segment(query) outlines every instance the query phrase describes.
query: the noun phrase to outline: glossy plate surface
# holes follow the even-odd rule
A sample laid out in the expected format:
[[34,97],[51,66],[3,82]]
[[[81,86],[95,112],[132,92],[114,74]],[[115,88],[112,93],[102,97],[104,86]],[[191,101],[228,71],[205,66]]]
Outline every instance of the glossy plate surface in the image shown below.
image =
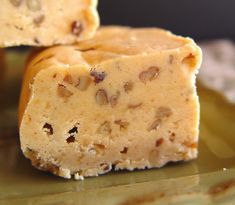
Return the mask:
[[17,129],[17,103],[23,62],[27,52],[11,50],[6,52],[5,58],[5,70],[0,67],[0,76],[4,75],[4,79],[0,86],[0,100],[1,104],[0,111],[0,205],[9,205],[13,204],[26,205],[31,204],[40,205],[44,204],[49,205],[71,205],[80,204],[84,205],[89,204],[93,205],[97,204],[108,205],[157,204],[231,204],[235,203],[235,106],[227,102],[222,95],[218,94],[199,85],[198,89],[200,97],[201,109],[200,139],[199,148],[199,156],[196,160],[186,163],[172,163],[160,169],[155,169],[140,171],[128,172],[124,171],[118,172],[114,172],[98,177],[88,178],[83,181],[65,180],[37,170],[31,166],[29,160],[25,159],[20,150]]

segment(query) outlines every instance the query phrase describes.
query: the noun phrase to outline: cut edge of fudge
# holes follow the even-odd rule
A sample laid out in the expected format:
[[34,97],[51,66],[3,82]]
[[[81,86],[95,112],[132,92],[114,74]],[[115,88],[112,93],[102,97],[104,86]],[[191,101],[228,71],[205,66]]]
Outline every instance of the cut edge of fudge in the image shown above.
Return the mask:
[[[11,0],[5,0],[5,5],[2,5],[0,9],[0,18],[2,18],[2,25],[0,43],[0,48],[24,45],[27,46],[46,46],[72,44],[80,41],[89,39],[93,37],[100,23],[99,17],[97,9],[98,0],[82,0],[74,1],[70,0],[66,1],[61,1],[61,5],[51,1],[48,2],[43,0],[23,0],[19,1]],[[8,11],[8,15],[11,15],[11,19],[8,20],[6,16],[4,16],[4,11]],[[64,3],[67,7],[61,7]]]
[[31,159],[33,165],[40,169],[49,171],[65,178],[70,178],[73,174],[76,180],[88,176],[95,176],[108,172],[112,169],[129,169],[127,170],[161,167],[171,161],[185,161],[196,158],[197,153],[199,118],[199,104],[195,84],[195,76],[201,63],[201,50],[191,39],[179,37],[160,29],[135,29],[119,27],[108,27],[100,29],[94,38],[74,46],[59,46],[47,49],[38,54],[29,62],[25,73],[21,96],[19,112],[19,124],[22,150],[27,158]]

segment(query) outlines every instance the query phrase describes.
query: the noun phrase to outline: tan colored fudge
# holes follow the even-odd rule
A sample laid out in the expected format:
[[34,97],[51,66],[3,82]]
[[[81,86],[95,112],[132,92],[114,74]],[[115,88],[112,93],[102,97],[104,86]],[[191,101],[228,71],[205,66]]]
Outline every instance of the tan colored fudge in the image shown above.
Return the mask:
[[96,176],[110,171],[112,167],[116,170],[124,169],[128,170],[161,167],[171,161],[190,160],[197,157],[199,117],[199,104],[195,84],[195,76],[201,63],[201,50],[191,39],[173,35],[167,31],[159,29],[134,29],[123,27],[104,27],[99,30],[95,37],[91,40],[83,42],[75,46],[60,46],[47,49],[38,54],[29,62],[25,73],[20,103],[19,117],[21,146],[25,156],[31,160],[33,165],[40,169],[49,171],[62,177],[69,178],[74,175],[76,179],[82,179],[89,176]]
[[99,18],[96,10],[97,0],[54,0],[1,0],[0,13],[0,47],[17,46],[22,45],[47,46],[61,44],[70,44],[93,37],[99,24]]

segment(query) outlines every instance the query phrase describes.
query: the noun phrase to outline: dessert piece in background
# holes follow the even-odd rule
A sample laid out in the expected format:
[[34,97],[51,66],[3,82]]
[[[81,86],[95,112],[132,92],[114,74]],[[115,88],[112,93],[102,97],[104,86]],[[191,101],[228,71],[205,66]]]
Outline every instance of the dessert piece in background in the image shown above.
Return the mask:
[[22,45],[45,46],[49,46],[59,44],[70,44],[93,37],[99,24],[99,18],[96,10],[97,0],[63,0],[59,1],[55,0],[2,0],[0,10],[0,47],[17,46]]
[[31,160],[33,165],[39,169],[49,171],[62,177],[69,178],[73,175],[77,179],[83,179],[83,177],[94,176],[108,172],[113,168],[117,170],[124,169],[128,170],[161,167],[171,161],[190,160],[197,157],[199,117],[199,104],[195,84],[195,76],[201,63],[201,49],[189,38],[185,38],[174,35],[167,31],[155,28],[135,29],[124,27],[104,27],[99,30],[94,38],[74,46],[59,46],[50,48],[43,51],[30,59],[25,72],[20,101],[19,118],[21,147],[25,156]]
[[210,88],[219,92],[225,96],[230,102],[235,103],[235,46],[233,41],[226,39],[219,39],[221,40],[216,40],[201,42],[200,45],[203,51],[204,55],[204,59],[199,73],[198,78],[202,84]]

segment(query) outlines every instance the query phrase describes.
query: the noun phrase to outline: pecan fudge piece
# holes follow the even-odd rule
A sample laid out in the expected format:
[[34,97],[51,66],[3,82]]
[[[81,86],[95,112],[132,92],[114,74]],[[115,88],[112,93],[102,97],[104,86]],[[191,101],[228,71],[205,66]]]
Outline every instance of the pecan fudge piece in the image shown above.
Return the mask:
[[74,46],[60,46],[47,49],[36,55],[27,66],[24,78],[20,103],[19,118],[21,146],[25,156],[31,159],[33,165],[40,169],[49,171],[62,177],[69,178],[73,175],[77,180],[89,176],[95,176],[108,172],[113,168],[117,170],[124,169],[128,170],[161,167],[170,161],[189,160],[197,157],[199,114],[199,104],[195,84],[195,76],[201,63],[201,50],[191,39],[173,35],[169,32],[157,28],[135,29],[123,27],[104,27],[99,30],[94,38]]
[[49,0],[1,0],[0,13],[0,47],[16,46],[21,45],[48,46],[58,44],[70,44],[82,40],[88,39],[94,36],[94,34],[99,24],[99,18],[96,10],[97,0]]

